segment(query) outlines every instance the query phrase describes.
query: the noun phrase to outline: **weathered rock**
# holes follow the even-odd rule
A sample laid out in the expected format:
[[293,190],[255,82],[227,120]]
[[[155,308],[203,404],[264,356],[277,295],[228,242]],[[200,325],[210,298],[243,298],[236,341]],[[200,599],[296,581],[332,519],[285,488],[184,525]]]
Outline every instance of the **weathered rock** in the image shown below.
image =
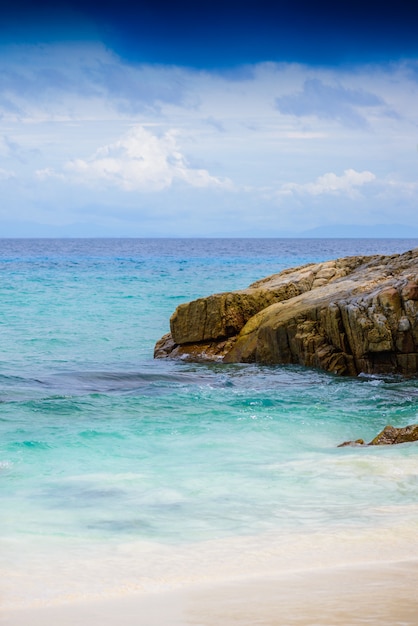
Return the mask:
[[346,441],[341,444],[340,444],[336,447],[355,447],[362,446],[366,445],[363,439],[358,439],[354,441]]
[[358,439],[354,441],[345,441],[337,447],[355,446],[364,445],[370,446],[379,445],[390,445],[418,441],[418,424],[414,424],[404,427],[396,428],[388,424],[372,441],[367,444],[365,444],[363,439]]
[[414,424],[404,427],[396,428],[388,424],[368,445],[390,445],[408,442],[413,442],[418,440],[418,424]]
[[175,343],[180,344],[219,340],[235,336],[254,315],[274,303],[291,299],[321,285],[327,284],[350,273],[359,265],[371,257],[348,257],[348,258],[316,264],[309,264],[293,269],[288,269],[254,283],[244,290],[217,294],[179,305],[170,320],[171,334]]
[[154,351],[154,358],[176,358],[195,362],[214,361],[222,361],[224,355],[232,346],[233,340],[215,341],[180,345],[175,343],[170,333],[167,333],[156,343]]
[[361,372],[416,374],[418,370],[418,248],[401,255],[345,258],[318,264],[311,264],[277,274],[252,284],[247,290],[218,294],[180,305],[170,320],[171,336],[156,346],[155,357],[178,357],[196,360],[222,360],[226,362],[295,363],[324,369],[337,374],[356,375]]

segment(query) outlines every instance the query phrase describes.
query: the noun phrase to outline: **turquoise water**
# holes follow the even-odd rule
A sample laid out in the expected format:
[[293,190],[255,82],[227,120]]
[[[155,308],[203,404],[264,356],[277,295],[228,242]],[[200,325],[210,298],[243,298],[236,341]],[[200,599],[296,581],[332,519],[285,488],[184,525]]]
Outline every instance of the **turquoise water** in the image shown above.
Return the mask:
[[[418,381],[361,376],[352,380],[298,367],[205,364],[152,360],[154,342],[168,330],[168,318],[179,303],[210,293],[239,288],[286,267],[353,254],[402,252],[418,245],[414,240],[1,240],[0,245],[0,478],[1,570],[5,597],[17,605],[147,588],[157,585],[257,572],[291,564],[296,553],[299,568],[312,556],[316,540],[332,547],[332,537],[360,544],[372,532],[386,533],[397,527],[398,537],[415,531],[418,520],[418,459],[415,444],[381,449],[336,448],[339,442],[360,437],[369,440],[388,423],[399,426],[418,421]],[[271,564],[271,537],[282,560]]]

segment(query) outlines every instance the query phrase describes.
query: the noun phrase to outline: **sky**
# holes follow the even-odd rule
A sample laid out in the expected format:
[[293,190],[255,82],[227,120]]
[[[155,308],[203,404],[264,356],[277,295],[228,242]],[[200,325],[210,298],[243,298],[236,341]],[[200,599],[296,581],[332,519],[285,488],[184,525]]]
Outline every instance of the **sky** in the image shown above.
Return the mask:
[[391,5],[366,0],[343,3],[267,0],[179,2],[108,0],[13,2],[0,2],[0,237],[108,237],[233,237],[328,236],[418,236],[418,4],[401,0]]

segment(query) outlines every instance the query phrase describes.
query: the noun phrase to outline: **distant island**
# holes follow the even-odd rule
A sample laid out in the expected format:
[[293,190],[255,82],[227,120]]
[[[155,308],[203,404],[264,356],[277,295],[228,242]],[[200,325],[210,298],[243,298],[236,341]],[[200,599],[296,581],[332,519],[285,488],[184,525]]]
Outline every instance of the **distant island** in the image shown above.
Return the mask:
[[315,238],[385,238],[389,239],[394,238],[404,238],[409,239],[418,238],[418,228],[413,227],[401,224],[377,224],[375,225],[333,225],[321,226],[299,233],[298,237]]
[[205,229],[203,233],[193,232],[188,234],[162,233],[158,230],[145,233],[142,227],[137,231],[121,226],[120,228],[81,222],[62,225],[43,224],[27,221],[23,223],[17,223],[12,220],[2,220],[2,238],[23,238],[27,239],[40,238],[93,238],[212,238],[252,238],[331,239],[337,238],[362,239],[418,239],[418,227],[413,227],[401,224],[351,225],[327,225],[301,231],[276,230],[267,232],[250,230],[239,230],[239,225],[236,226],[233,233],[223,231],[210,233]]

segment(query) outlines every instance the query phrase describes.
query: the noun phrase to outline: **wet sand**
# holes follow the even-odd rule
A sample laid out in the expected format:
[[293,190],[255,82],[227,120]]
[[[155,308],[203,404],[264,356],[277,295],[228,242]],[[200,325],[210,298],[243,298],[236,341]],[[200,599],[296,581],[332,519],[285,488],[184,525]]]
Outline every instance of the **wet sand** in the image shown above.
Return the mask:
[[220,584],[192,586],[175,590],[143,594],[130,594],[113,598],[9,610],[0,613],[1,626],[237,626],[345,626],[370,624],[382,626],[416,626],[418,622],[418,560],[386,563],[363,566],[309,570],[288,573],[284,576],[248,578]]

